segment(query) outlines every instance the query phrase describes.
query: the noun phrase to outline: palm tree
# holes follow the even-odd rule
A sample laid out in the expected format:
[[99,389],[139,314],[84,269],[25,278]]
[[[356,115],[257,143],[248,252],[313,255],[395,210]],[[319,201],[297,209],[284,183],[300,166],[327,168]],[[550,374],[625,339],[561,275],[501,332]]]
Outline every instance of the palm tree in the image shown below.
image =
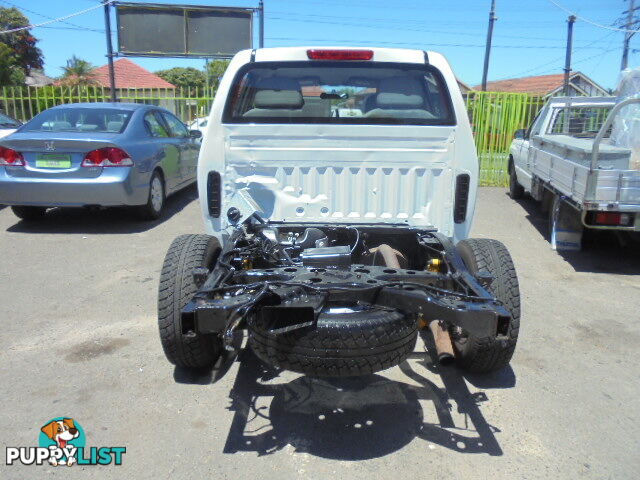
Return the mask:
[[61,85],[70,87],[81,86],[93,86],[98,84],[98,83],[95,77],[94,69],[95,67],[89,62],[73,55],[67,62],[67,66],[63,67],[64,73],[60,82]]

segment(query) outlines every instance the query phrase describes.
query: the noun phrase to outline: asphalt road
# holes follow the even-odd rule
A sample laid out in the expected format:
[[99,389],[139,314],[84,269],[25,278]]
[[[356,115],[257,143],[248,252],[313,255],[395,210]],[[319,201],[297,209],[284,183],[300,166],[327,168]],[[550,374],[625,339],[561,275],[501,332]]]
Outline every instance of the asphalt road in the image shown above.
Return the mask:
[[520,340],[511,368],[491,376],[467,376],[454,367],[436,368],[420,340],[412,358],[402,366],[356,381],[328,382],[267,370],[248,352],[226,359],[214,372],[195,376],[173,368],[163,356],[155,326],[156,291],[162,258],[174,235],[202,231],[195,191],[191,189],[170,200],[168,217],[160,223],[142,225],[123,212],[52,211],[42,223],[33,225],[18,221],[7,208],[0,210],[0,383],[1,387],[0,444],[6,446],[37,446],[40,427],[52,417],[71,416],[84,427],[88,446],[126,446],[122,466],[12,466],[0,465],[0,478],[42,478],[46,472],[71,478],[341,479],[399,478],[586,479],[632,479],[640,469],[640,387],[637,357],[640,343],[640,251],[599,244],[582,253],[564,256],[552,251],[544,237],[546,221],[531,201],[512,202],[502,189],[483,188],[481,192],[473,236],[497,238],[508,245],[517,266],[523,298],[523,321]]

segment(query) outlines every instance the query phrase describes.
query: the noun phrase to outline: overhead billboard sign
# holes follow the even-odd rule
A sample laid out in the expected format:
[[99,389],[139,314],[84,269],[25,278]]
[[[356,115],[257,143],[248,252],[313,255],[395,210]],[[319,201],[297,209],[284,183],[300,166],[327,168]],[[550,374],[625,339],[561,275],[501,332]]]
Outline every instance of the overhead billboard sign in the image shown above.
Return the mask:
[[127,56],[184,57],[211,58],[230,57],[239,51],[253,47],[253,13],[256,9],[248,8],[202,6],[115,2],[118,36],[118,55]]

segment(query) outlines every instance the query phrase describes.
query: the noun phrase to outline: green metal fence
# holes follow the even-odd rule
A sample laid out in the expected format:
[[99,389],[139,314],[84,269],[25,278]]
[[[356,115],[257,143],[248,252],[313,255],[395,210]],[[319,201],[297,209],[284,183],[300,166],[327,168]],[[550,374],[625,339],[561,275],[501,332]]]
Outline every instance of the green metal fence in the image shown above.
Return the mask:
[[470,92],[467,96],[467,107],[480,162],[480,184],[486,186],[506,186],[508,182],[508,174],[507,170],[509,149],[515,130],[527,128],[544,103],[544,98],[526,94],[486,92]]
[[[1,87],[0,92],[0,110],[9,115],[23,121],[28,120],[45,109],[61,104],[83,102],[110,102],[110,95],[109,90],[102,87],[62,87],[46,86],[44,87]],[[148,88],[139,88],[135,89],[117,89],[117,97],[120,102],[127,102],[151,104],[165,108],[173,112],[186,122],[208,113],[215,94],[215,88],[168,89]]]
[[[544,98],[523,94],[486,92],[468,92],[466,99],[466,103],[472,127],[481,167],[480,179],[481,185],[505,186],[508,182],[507,163],[509,148],[515,130],[527,127],[544,103]],[[26,122],[39,112],[59,104],[79,102],[101,102],[110,100],[109,90],[101,87],[1,87],[0,92],[0,111]],[[182,89],[118,89],[118,97],[119,101],[151,104],[166,108],[180,117],[183,121],[188,122],[199,116],[207,115],[215,94],[215,87],[207,89],[202,88]]]

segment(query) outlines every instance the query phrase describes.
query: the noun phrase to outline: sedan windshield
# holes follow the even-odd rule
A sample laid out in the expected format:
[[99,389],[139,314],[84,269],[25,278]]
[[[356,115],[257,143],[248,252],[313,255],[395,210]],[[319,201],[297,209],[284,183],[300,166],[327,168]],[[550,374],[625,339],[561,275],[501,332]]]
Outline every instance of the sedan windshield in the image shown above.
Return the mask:
[[25,124],[22,131],[56,131],[97,133],[120,133],[125,129],[133,111],[127,110],[120,110],[108,108],[65,108],[63,109],[53,109],[45,111],[41,113]]

